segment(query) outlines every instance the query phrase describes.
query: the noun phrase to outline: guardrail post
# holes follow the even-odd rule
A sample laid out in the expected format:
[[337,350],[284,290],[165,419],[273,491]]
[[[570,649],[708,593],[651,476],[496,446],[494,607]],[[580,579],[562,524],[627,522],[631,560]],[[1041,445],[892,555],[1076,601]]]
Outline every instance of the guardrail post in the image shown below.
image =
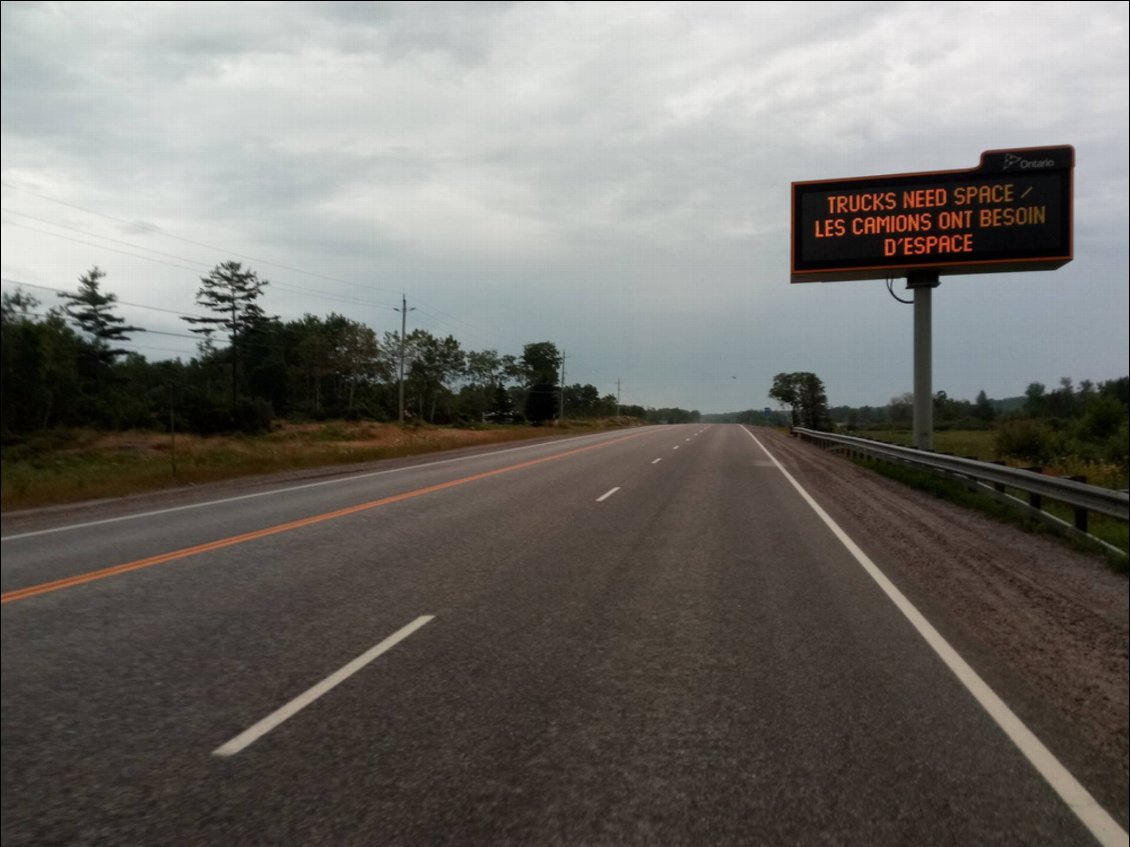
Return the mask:
[[[993,483],[994,490],[1000,493],[1004,493],[1006,490],[1006,486],[1002,483]],[[1003,467],[1007,467],[1006,462],[1001,460],[994,460],[991,464],[998,465]]]
[[[1039,494],[1029,492],[1029,506],[1038,510],[1042,510],[1042,496]],[[1030,466],[1030,467],[1024,469],[1033,473],[1042,474],[1043,470],[1042,466]]]
[[[1085,508],[1079,507],[1074,507],[1074,525],[1076,529],[1084,533],[1088,533],[1088,512]],[[1086,484],[1087,480],[1087,475],[1075,475],[1066,477],[1066,479]]]

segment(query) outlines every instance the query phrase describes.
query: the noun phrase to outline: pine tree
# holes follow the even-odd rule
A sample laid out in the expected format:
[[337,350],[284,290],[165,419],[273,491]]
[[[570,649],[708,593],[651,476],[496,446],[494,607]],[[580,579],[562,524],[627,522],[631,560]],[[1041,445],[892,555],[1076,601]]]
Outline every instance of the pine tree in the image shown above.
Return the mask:
[[117,301],[117,295],[101,293],[100,286],[106,272],[95,266],[79,278],[79,287],[76,293],[60,292],[59,297],[67,301],[62,310],[75,326],[88,336],[93,348],[94,355],[100,363],[109,365],[118,357],[128,353],[125,349],[111,347],[111,343],[129,341],[128,333],[145,331],[138,327],[124,325],[124,319],[113,314],[112,307]]
[[201,278],[201,287],[196,294],[196,303],[214,312],[215,316],[185,317],[185,321],[198,326],[192,332],[201,334],[209,343],[214,332],[222,328],[228,332],[232,362],[232,408],[234,409],[238,398],[240,347],[249,331],[269,318],[257,302],[268,281],[260,279],[253,270],[244,270],[240,262],[226,261],[216,266],[207,277]]

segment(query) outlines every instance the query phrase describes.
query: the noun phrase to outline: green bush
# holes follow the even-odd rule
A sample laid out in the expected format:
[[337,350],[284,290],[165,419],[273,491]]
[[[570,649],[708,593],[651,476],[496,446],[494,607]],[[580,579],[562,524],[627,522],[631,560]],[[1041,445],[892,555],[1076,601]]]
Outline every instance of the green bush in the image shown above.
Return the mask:
[[272,404],[268,401],[260,397],[241,399],[236,405],[234,418],[237,430],[241,433],[251,435],[269,432],[274,418],[274,412]]
[[1000,425],[995,434],[995,443],[998,456],[1029,461],[1039,464],[1047,462],[1059,453],[1059,438],[1054,430],[1043,422],[1025,418],[1008,420]]

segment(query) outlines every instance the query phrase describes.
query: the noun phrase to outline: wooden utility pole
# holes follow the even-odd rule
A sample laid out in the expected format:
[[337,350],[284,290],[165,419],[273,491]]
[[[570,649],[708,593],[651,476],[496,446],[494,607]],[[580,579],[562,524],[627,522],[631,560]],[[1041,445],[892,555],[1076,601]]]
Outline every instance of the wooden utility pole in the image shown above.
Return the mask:
[[415,307],[409,309],[406,304],[406,297],[402,292],[402,307],[395,310],[401,313],[402,317],[402,325],[400,341],[399,362],[398,399],[398,422],[404,424],[405,407],[404,398],[404,377],[405,355],[406,331],[406,318],[407,312],[415,310]]

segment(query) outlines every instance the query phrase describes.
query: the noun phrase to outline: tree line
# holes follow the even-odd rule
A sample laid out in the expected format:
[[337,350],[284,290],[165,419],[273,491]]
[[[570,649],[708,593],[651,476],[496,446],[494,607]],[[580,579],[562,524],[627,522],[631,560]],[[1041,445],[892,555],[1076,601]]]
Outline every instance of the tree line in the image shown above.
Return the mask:
[[698,413],[621,404],[592,385],[559,385],[561,354],[553,342],[526,343],[520,355],[465,350],[454,336],[439,337],[419,328],[403,335],[386,331],[383,337],[364,324],[337,313],[285,321],[267,313],[261,303],[268,281],[237,261],[220,262],[202,281],[195,297],[202,315],[181,318],[200,340],[196,357],[153,362],[121,346],[145,328],[129,326],[115,313],[116,295],[105,290],[105,272],[95,266],[80,277],[76,291],[59,293],[60,303],[41,312],[42,302],[21,290],[2,296],[0,428],[6,438],[58,427],[170,429],[203,434],[264,431],[276,417],[305,420],[360,419],[451,424],[488,422],[541,424],[559,417],[563,408],[570,419],[627,416],[653,421],[697,420]]
[[1130,467],[1130,375],[1097,383],[1085,379],[1076,386],[1070,377],[1061,378],[1059,387],[1050,391],[1041,383],[1029,383],[1020,410],[1005,415],[997,427],[996,438],[998,449],[1002,454],[1020,457],[1042,464],[1059,456],[1070,455],[1086,460],[1120,465],[1124,472]]
[[738,412],[707,415],[704,420],[711,423],[734,423],[776,427],[793,426],[826,431],[830,431],[835,425],[828,403],[824,383],[817,375],[811,372],[783,372],[775,375],[767,397],[777,401],[780,409],[774,410],[768,407],[758,410],[750,409]]
[[[1089,461],[1106,462],[1126,468],[1130,465],[1130,376],[1096,383],[1086,379],[1076,385],[1071,378],[1062,378],[1058,387],[1050,390],[1042,383],[1031,382],[1022,397],[993,400],[982,389],[973,401],[950,398],[944,390],[933,395],[934,430],[992,430],[998,454],[1043,463],[1066,455]],[[908,392],[891,399],[886,406],[828,406],[824,382],[813,372],[778,372],[767,395],[779,404],[779,410],[765,409],[706,416],[708,422],[731,422],[776,426],[802,426],[810,429],[861,432],[912,428],[914,396]]]
[[[1070,456],[1090,461],[1106,462],[1127,468],[1130,459],[1130,375],[1099,382],[1084,379],[1077,386],[1069,376],[1062,378],[1058,387],[1050,390],[1042,383],[1030,382],[1023,396],[991,400],[982,389],[973,401],[953,399],[941,390],[933,395],[934,430],[992,430],[998,454],[1043,464],[1057,457]],[[832,407],[828,413],[836,428],[851,431],[910,429],[913,419],[913,394],[905,393],[878,407]]]

